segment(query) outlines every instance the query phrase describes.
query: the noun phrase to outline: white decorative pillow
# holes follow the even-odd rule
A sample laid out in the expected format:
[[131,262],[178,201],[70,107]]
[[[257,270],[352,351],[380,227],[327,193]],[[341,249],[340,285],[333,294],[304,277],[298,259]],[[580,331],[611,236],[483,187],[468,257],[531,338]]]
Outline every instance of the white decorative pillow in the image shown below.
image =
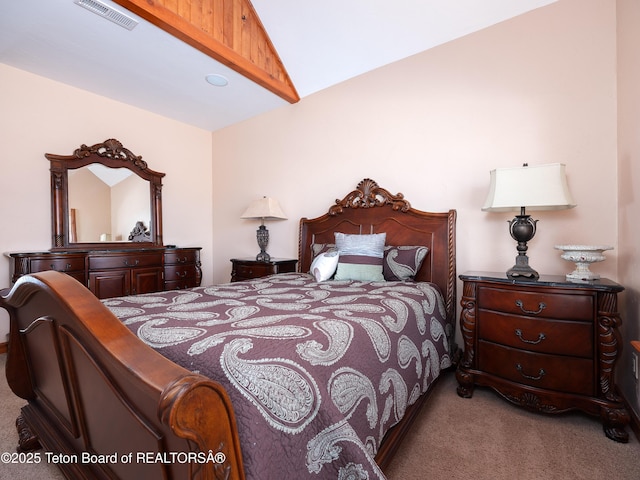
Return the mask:
[[321,253],[315,257],[310,267],[310,272],[314,277],[317,282],[325,281],[331,278],[336,271],[339,259],[339,255],[337,250],[330,250],[330,251]]
[[339,254],[339,260],[334,280],[384,281],[383,270],[383,256],[386,237],[386,233],[357,235],[359,234],[347,234],[336,232],[335,235],[336,244]]

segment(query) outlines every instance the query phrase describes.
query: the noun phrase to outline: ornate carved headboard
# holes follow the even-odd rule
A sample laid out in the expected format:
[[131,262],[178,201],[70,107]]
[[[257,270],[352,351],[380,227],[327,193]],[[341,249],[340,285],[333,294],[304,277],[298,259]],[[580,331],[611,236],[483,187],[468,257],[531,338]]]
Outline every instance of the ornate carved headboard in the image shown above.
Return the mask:
[[416,281],[426,281],[434,283],[440,288],[445,299],[448,320],[455,323],[456,283],[455,248],[455,232],[456,210],[440,213],[431,213],[414,209],[401,193],[394,195],[370,179],[364,179],[358,185],[356,189],[330,207],[328,213],[313,219],[301,218],[300,223],[299,248],[299,267],[302,272],[309,271],[312,259],[311,245],[315,243],[334,243],[334,232],[339,232],[355,234],[386,233],[386,245],[420,245],[429,247],[429,253],[416,277]]

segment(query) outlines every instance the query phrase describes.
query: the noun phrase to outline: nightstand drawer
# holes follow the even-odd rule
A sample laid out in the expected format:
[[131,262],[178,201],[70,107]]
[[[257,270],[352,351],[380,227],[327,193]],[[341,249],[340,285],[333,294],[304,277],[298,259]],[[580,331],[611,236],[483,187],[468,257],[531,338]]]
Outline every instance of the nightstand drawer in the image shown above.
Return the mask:
[[291,259],[272,258],[267,262],[257,261],[253,259],[248,259],[231,259],[232,267],[231,281],[233,282],[254,279],[274,274],[285,273],[291,273],[296,271],[297,260]]
[[583,395],[594,395],[593,368],[593,362],[588,359],[530,352],[511,348],[483,341],[479,341],[479,370],[522,384],[540,388]]
[[481,310],[478,331],[479,339],[498,343],[520,349],[524,349],[538,352],[576,356],[588,358],[593,358],[593,327],[591,323],[516,316],[490,311]]
[[269,275],[274,272],[274,268],[270,263],[261,264],[256,262],[256,263],[249,265],[245,265],[241,264],[235,265],[235,273],[237,277],[245,278],[250,279],[257,278]]
[[520,315],[553,318],[561,318],[567,320],[574,320],[591,321],[594,314],[593,296],[589,295],[556,294],[552,293],[505,289],[490,287],[480,287],[478,293],[478,308]]

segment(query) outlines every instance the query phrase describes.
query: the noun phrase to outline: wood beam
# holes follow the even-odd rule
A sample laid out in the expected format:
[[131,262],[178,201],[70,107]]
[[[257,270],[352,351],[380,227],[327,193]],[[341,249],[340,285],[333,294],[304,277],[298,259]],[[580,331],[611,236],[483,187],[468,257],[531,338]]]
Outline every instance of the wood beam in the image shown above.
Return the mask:
[[113,0],[118,4],[251,80],[291,103],[299,102],[299,96],[284,66],[250,0]]

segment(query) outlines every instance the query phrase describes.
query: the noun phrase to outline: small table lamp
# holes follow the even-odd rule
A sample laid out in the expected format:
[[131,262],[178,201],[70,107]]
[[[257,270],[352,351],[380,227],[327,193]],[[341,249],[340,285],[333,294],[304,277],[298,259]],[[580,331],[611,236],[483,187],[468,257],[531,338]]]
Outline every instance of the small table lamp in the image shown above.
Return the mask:
[[482,210],[492,212],[520,211],[520,215],[516,215],[514,219],[509,222],[509,230],[512,238],[518,242],[516,262],[514,266],[505,273],[511,278],[517,278],[522,277],[534,279],[539,278],[539,274],[528,265],[527,244],[535,235],[537,221],[526,214],[525,209],[534,210],[558,210],[572,208],[576,206],[569,191],[566,180],[564,164],[550,164],[535,166],[525,164],[521,167],[495,169],[490,172],[490,189]]
[[280,206],[277,200],[268,197],[264,197],[259,199],[252,201],[244,213],[242,214],[241,218],[246,219],[261,219],[261,224],[257,231],[257,242],[260,248],[260,252],[256,257],[256,261],[269,262],[271,257],[266,251],[269,239],[269,233],[264,223],[264,219],[287,219]]

